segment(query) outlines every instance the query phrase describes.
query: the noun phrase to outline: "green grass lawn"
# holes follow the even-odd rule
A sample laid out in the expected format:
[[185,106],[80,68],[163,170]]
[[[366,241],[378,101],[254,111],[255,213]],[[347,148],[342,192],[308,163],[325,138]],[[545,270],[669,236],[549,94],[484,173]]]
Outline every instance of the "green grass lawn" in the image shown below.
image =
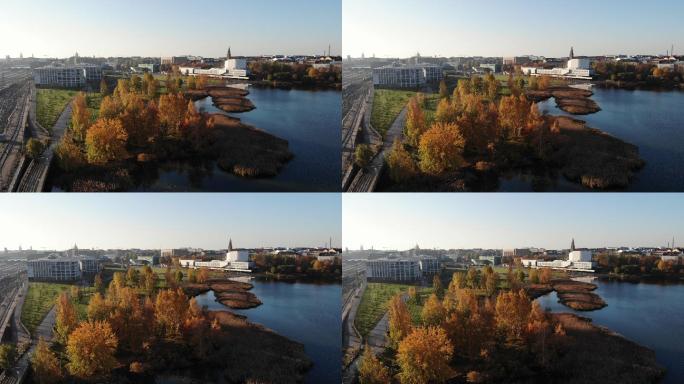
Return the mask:
[[360,334],[365,338],[368,334],[383,317],[387,310],[389,300],[398,293],[407,291],[409,286],[404,284],[374,283],[369,283],[361,299],[355,320],[355,325]]
[[36,116],[39,124],[51,131],[58,118],[66,106],[77,93],[76,91],[59,89],[37,89],[36,112]]
[[21,318],[23,323],[31,333],[37,328],[54,304],[57,297],[61,292],[70,290],[71,285],[67,284],[48,283],[40,282],[30,282],[29,287],[22,310]]
[[407,306],[412,318],[413,323],[416,325],[422,325],[422,320],[421,315],[423,307],[429,297],[434,291],[432,287],[417,287],[417,300],[410,300],[407,302]]
[[413,91],[378,89],[374,93],[374,97],[371,118],[371,124],[380,134],[384,135],[401,111],[406,105],[411,97],[417,93]]

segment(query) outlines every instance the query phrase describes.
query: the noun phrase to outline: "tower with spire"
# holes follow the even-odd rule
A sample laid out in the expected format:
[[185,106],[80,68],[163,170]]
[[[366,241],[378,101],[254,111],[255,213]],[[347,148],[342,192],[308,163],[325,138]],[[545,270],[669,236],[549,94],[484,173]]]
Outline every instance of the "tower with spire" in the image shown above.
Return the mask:
[[231,49],[230,45],[227,52],[227,59],[232,59]]
[[232,238],[229,238],[228,251],[229,252],[231,252],[233,249],[232,242]]
[[575,251],[576,250],[575,245],[574,238],[572,238],[571,245],[571,251]]
[[569,59],[574,59],[574,47],[571,47],[570,53],[569,55]]

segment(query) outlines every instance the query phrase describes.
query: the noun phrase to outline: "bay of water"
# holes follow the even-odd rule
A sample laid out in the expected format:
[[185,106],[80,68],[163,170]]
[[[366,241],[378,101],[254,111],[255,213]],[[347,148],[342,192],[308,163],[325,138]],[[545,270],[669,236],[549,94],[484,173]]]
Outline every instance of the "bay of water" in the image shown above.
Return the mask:
[[684,382],[684,284],[656,284],[595,281],[599,288],[594,292],[601,296],[607,304],[603,309],[585,312],[575,311],[559,303],[555,291],[537,299],[541,306],[555,312],[568,312],[593,319],[593,323],[604,326],[639,344],[654,350],[659,363],[668,369],[663,383],[672,384]]
[[212,310],[225,310],[247,316],[249,321],[261,324],[290,339],[304,344],[306,353],[314,364],[306,376],[305,383],[341,383],[341,284],[294,283],[259,280],[251,280],[254,287],[251,291],[264,303],[257,308],[241,310],[231,309],[215,301],[213,291],[197,296],[197,303]]

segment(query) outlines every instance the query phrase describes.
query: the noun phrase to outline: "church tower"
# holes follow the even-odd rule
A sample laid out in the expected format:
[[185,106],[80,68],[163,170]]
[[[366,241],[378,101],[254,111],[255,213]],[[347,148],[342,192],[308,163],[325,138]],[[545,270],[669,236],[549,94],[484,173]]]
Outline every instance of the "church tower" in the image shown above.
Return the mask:
[[228,251],[229,252],[231,252],[233,249],[232,242],[232,238],[229,238]]
[[229,46],[227,53],[227,59],[232,59],[231,49]]
[[571,251],[575,251],[576,247],[575,249],[575,244],[574,239],[573,237],[571,244]]
[[574,59],[574,47],[571,47],[570,53],[569,56],[570,59]]

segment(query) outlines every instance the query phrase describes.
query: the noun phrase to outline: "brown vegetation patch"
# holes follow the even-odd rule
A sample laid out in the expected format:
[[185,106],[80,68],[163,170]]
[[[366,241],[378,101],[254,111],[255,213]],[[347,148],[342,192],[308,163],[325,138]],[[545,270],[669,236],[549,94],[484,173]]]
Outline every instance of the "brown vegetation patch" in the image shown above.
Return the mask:
[[244,309],[257,307],[263,303],[255,295],[248,291],[253,288],[253,284],[228,280],[221,280],[216,279],[203,283],[188,283],[183,286],[185,293],[190,296],[196,296],[204,293],[210,290],[214,291],[216,301],[233,309]]
[[591,292],[597,288],[595,284],[570,280],[554,280],[551,284],[552,288],[556,291],[560,303],[576,310],[583,311],[587,311],[599,309],[604,307],[607,305],[603,299],[595,293]]
[[596,129],[587,127],[585,122],[567,117],[547,116],[548,125],[553,126],[554,121],[558,122],[559,133],[551,136],[551,143],[554,150],[551,156],[551,160],[560,166],[565,177],[572,181],[579,182],[586,187],[599,189],[620,188],[627,186],[636,171],[643,167],[644,162],[639,155],[638,147]]
[[528,99],[537,103],[548,99],[554,96],[557,106],[564,111],[576,115],[581,115],[595,113],[601,110],[597,103],[590,98],[594,93],[589,90],[580,89],[569,87],[557,87],[546,90],[527,90],[525,93]]
[[524,288],[527,294],[531,299],[535,299],[539,297],[543,296],[553,291],[553,287],[549,284],[529,284]]
[[567,336],[563,345],[564,352],[555,364],[554,381],[560,383],[583,383],[588,384],[613,382],[618,383],[657,383],[665,373],[665,369],[656,361],[655,352],[631,341],[605,328],[593,325],[589,319],[566,313],[552,314],[554,320],[562,324]]
[[244,309],[253,308],[258,306],[262,304],[262,303],[253,293],[249,292],[223,292],[215,294],[216,298],[216,301],[233,309]]
[[286,162],[292,159],[293,155],[289,150],[287,141],[251,126],[239,123],[236,119],[220,114],[213,114],[216,149],[219,155],[218,162],[219,167],[225,171],[230,172],[239,176],[248,177],[275,176]]
[[210,318],[216,319],[223,330],[214,345],[220,346],[218,351],[212,353],[211,359],[217,362],[223,362],[221,366],[225,367],[223,373],[226,382],[295,383],[303,381],[303,375],[313,365],[305,353],[303,345],[288,339],[260,325],[251,323],[241,316],[224,311],[209,311]]

